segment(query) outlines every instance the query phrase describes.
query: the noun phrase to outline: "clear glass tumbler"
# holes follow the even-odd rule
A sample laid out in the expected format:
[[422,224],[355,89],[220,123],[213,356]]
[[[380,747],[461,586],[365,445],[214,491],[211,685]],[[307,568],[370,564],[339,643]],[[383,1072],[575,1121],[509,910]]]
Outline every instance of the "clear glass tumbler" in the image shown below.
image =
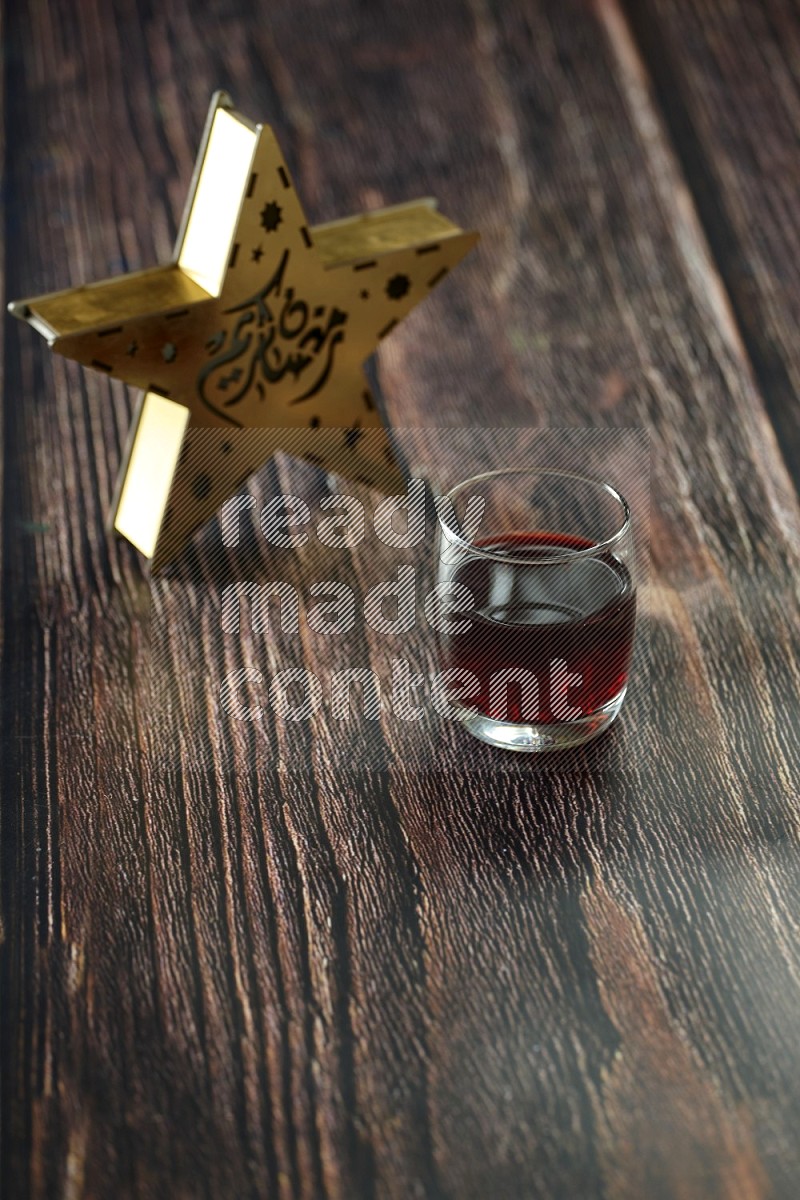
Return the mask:
[[497,471],[469,478],[437,500],[437,580],[447,605],[447,620],[440,623],[440,665],[451,710],[476,737],[498,747],[533,752],[577,746],[600,734],[618,715],[626,693],[635,624],[636,588],[631,515],[626,500],[611,484],[562,471],[529,469]]

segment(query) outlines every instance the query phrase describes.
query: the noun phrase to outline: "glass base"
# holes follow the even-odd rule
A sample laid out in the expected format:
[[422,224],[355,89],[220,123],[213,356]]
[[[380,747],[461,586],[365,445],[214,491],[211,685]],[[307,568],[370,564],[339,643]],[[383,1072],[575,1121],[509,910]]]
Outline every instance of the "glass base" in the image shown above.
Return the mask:
[[581,745],[595,738],[613,722],[621,709],[627,689],[623,688],[614,698],[590,716],[552,724],[524,724],[492,719],[478,712],[465,712],[460,721],[469,732],[479,739],[493,746],[516,751],[534,753],[560,750]]

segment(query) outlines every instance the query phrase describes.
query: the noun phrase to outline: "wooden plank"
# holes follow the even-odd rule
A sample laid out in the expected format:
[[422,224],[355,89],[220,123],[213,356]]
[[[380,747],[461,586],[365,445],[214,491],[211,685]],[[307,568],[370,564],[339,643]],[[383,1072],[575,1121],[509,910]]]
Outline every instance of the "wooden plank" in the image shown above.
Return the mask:
[[796,209],[800,154],[797,137],[800,97],[797,69],[800,35],[797,7],[791,0],[723,3],[719,0],[646,0],[625,5],[652,77],[661,109],[695,199],[783,453],[796,484],[800,484],[800,361],[796,333],[800,311]]
[[[399,424],[648,425],[653,431],[652,574],[643,614],[654,690],[641,689],[615,733],[563,764],[505,758],[435,721],[338,724],[324,708],[311,724],[230,722],[218,709],[219,684],[233,668],[302,665],[325,672],[352,652],[377,666],[387,650],[366,627],[334,649],[316,637],[219,636],[219,588],[249,571],[308,583],[333,564],[319,546],[219,555],[213,529],[173,578],[151,589],[128,547],[108,543],[101,527],[130,407],[121,388],[51,358],[21,329],[9,334],[5,387],[6,452],[4,726],[5,1107],[14,1106],[1,1170],[20,1195],[175,1196],[793,1196],[800,1171],[795,1133],[800,1106],[797,924],[797,506],[714,265],[619,10],[543,4],[337,5],[335,13],[295,4],[151,8],[126,0],[114,10],[63,3],[8,8],[10,293],[41,291],[151,263],[168,254],[209,91],[233,79],[237,103],[276,125],[313,221],[431,191],[458,218],[484,230],[483,250],[383,345],[378,366],[389,412]],[[253,483],[259,499],[277,486],[318,497],[324,478],[284,460]],[[363,550],[332,562],[362,592],[384,565]],[[422,635],[408,643],[422,661],[432,651]]]

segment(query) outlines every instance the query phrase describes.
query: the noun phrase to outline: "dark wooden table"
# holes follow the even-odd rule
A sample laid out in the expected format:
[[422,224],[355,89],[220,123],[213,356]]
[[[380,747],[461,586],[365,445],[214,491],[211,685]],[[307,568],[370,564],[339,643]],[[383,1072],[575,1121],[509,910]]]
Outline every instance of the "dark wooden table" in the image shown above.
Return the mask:
[[[124,387],[51,356],[28,328],[7,324],[3,348],[2,1176],[6,1197],[427,1197],[792,1198],[800,1193],[800,865],[798,861],[798,481],[800,17],[791,0],[369,0],[242,1],[8,0],[2,13],[5,299],[67,286],[169,258],[209,94],[219,85],[278,132],[312,221],[428,193],[483,238],[479,251],[383,345],[376,367],[387,410],[395,424],[641,427],[651,430],[651,573],[641,601],[642,684],[614,731],[565,762],[510,758],[435,720],[403,735],[355,726],[234,723],[219,710],[218,685],[233,662],[259,662],[265,645],[210,636],[220,580],[203,576],[203,539],[184,573],[152,586],[132,548],[108,540],[102,526],[132,405]],[[324,486],[312,469],[285,461],[264,469],[252,486]]]

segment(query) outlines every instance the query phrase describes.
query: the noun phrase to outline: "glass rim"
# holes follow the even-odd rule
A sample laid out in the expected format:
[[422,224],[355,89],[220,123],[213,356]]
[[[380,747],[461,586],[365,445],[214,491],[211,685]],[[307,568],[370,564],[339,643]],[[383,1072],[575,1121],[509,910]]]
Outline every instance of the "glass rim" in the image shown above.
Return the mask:
[[559,469],[530,467],[499,469],[480,473],[462,480],[444,494],[443,498],[451,501],[467,486],[487,480],[513,476],[536,475],[574,480],[600,489],[617,501],[621,508],[623,516],[622,524],[610,537],[582,549],[549,554],[534,560],[498,553],[467,541],[444,520],[438,505],[436,506],[437,520],[449,537],[474,555],[479,556],[501,563],[523,565],[527,567],[572,561],[576,559],[596,556],[617,544],[631,530],[631,511],[627,501],[620,491],[610,483],[601,479]]

